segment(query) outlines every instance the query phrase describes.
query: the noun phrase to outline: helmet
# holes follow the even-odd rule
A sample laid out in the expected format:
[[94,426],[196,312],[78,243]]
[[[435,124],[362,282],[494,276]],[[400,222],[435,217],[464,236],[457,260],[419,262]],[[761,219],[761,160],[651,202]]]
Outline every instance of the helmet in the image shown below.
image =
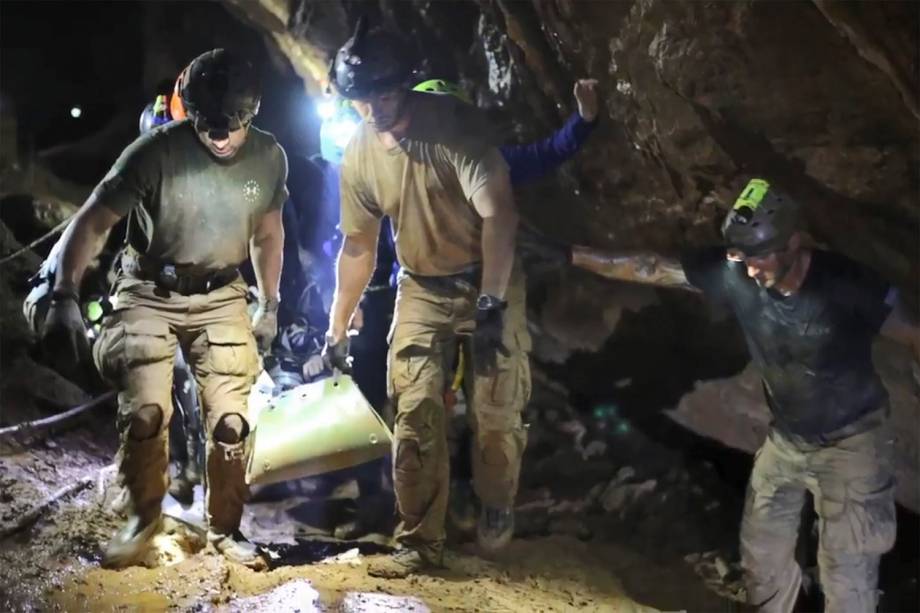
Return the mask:
[[172,120],[168,110],[167,95],[158,95],[155,101],[146,105],[139,119],[139,133],[143,134],[160,125],[167,123]]
[[223,49],[214,49],[195,58],[180,76],[179,94],[187,115],[195,122],[198,129],[207,130],[212,139],[222,139],[227,137],[228,132],[247,126],[258,111],[260,100],[260,87],[258,77],[252,64]]
[[332,103],[332,108],[323,119],[320,130],[320,149],[321,157],[328,162],[335,164],[341,164],[346,146],[361,122],[361,118],[346,100],[341,99]]
[[187,114],[180,92],[183,75],[186,73],[184,69],[177,78],[174,85],[172,94],[169,99],[169,111],[170,117],[174,120],[181,120],[187,118]]
[[368,96],[373,92],[406,85],[411,75],[411,68],[408,49],[404,41],[394,33],[379,28],[368,31],[366,18],[362,17],[357,22],[354,34],[338,51],[331,66],[329,77],[338,92],[347,99],[360,99]]
[[800,207],[792,198],[772,186],[765,179],[752,179],[742,191],[722,225],[722,232],[727,245],[731,248],[738,249],[748,256],[756,256],[783,250],[788,243],[789,239],[800,227]]
[[468,104],[472,104],[471,98],[457,84],[441,79],[431,79],[420,83],[413,87],[413,91],[428,93],[451,95]]

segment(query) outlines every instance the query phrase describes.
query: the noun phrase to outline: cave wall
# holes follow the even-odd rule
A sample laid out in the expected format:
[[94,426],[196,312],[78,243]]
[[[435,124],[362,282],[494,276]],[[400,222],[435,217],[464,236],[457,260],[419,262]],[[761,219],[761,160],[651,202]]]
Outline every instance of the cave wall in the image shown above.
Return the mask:
[[[508,118],[509,139],[525,141],[547,134],[575,109],[571,91],[574,78],[598,78],[603,98],[601,123],[584,152],[550,179],[516,194],[525,221],[554,238],[608,248],[649,248],[672,253],[687,247],[719,242],[718,225],[740,189],[753,174],[770,176],[803,203],[813,241],[871,266],[899,286],[916,307],[920,224],[920,105],[917,98],[920,82],[920,2],[815,2],[627,0],[612,2],[565,0],[374,1],[224,0],[239,18],[256,26],[304,79],[310,93],[322,92],[329,60],[360,14],[405,33],[415,46],[421,74],[458,80],[479,104]],[[569,271],[531,284],[535,355],[543,364],[568,361],[567,385],[592,401],[607,397],[644,399],[638,411],[673,407],[668,416],[688,429],[750,452],[761,442],[768,418],[755,372],[744,368],[744,344],[724,312],[706,313],[670,294],[664,300]],[[901,438],[898,444],[899,501],[918,510],[917,470],[918,390],[909,353],[884,343],[875,359],[891,394]],[[554,290],[540,296],[549,281]]]
[[[570,0],[391,1],[225,0],[240,17],[259,27],[317,92],[332,52],[350,35],[350,26],[360,13],[409,34],[425,74],[459,79],[484,105],[505,109],[513,122],[515,137],[525,139],[547,133],[573,110],[572,79],[585,76],[600,80],[604,97],[603,124],[577,162],[546,185],[518,195],[526,218],[551,235],[605,247],[643,246],[666,250],[718,241],[717,224],[749,176],[766,173],[803,201],[815,240],[872,266],[914,293],[918,271],[918,78],[919,5],[912,2],[857,3],[809,2],[680,2],[664,0],[585,2]],[[558,224],[557,211],[566,208],[566,223]]]

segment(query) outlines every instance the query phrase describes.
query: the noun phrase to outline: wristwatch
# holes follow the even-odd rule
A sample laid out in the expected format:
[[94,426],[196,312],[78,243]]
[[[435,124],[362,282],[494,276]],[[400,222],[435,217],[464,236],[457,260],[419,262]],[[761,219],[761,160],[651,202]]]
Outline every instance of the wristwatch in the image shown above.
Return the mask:
[[501,300],[500,298],[486,294],[481,294],[477,300],[477,309],[482,311],[485,310],[492,310],[497,309],[502,310],[507,307],[507,301]]

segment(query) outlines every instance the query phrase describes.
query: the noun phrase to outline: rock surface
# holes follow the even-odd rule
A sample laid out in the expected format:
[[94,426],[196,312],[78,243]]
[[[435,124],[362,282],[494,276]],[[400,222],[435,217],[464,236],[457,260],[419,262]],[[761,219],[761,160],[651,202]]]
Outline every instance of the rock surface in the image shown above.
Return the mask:
[[[717,3],[635,0],[628,2],[513,2],[502,0],[447,2],[336,2],[226,0],[242,18],[262,30],[313,88],[325,78],[329,58],[347,37],[359,13],[405,32],[414,43],[423,73],[458,80],[483,104],[507,110],[516,137],[528,139],[549,132],[573,109],[572,79],[583,76],[600,79],[604,97],[602,123],[586,152],[561,176],[520,198],[526,217],[551,234],[601,246],[675,248],[717,240],[717,223],[750,174],[768,174],[803,201],[816,239],[873,266],[905,286],[914,287],[917,279],[918,184],[915,169],[918,164],[918,9],[913,3],[770,3],[757,1]],[[567,210],[566,224],[558,224],[560,206]]]

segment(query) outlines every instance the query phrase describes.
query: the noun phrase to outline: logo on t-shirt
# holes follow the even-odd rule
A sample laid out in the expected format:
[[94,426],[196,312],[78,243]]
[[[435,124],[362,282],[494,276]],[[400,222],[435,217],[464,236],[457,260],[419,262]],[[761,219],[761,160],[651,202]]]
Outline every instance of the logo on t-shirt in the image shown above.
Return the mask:
[[256,180],[250,179],[243,185],[243,194],[248,203],[253,203],[257,200],[261,193],[261,188]]

